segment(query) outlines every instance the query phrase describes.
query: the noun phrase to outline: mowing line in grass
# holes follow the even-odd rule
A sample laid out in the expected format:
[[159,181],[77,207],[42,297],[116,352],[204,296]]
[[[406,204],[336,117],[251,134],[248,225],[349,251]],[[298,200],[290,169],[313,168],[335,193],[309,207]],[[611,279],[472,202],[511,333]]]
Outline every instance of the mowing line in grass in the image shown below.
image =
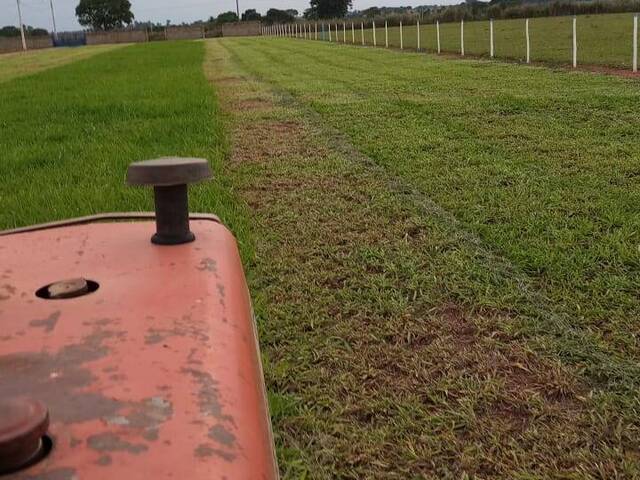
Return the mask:
[[[466,475],[493,478],[589,477],[638,474],[633,457],[637,442],[633,385],[638,385],[638,367],[606,350],[598,338],[572,326],[537,289],[535,280],[488,250],[484,240],[464,231],[468,223],[456,220],[424,196],[424,185],[376,158],[375,151],[345,126],[340,106],[349,111],[349,121],[356,125],[373,112],[378,123],[385,114],[408,129],[399,109],[387,113],[379,103],[388,99],[367,80],[360,89],[354,87],[368,64],[332,51],[310,60],[302,43],[246,40],[210,41],[210,57],[206,68],[218,89],[231,123],[232,155],[227,171],[254,212],[256,255],[248,270],[260,325],[281,466],[286,478],[460,478]],[[630,383],[630,390],[594,386],[592,372],[603,367],[605,379]],[[369,57],[389,89],[383,51]],[[397,142],[389,142],[395,164],[413,160]],[[368,137],[388,140],[373,123],[367,123]],[[350,144],[354,139],[374,158],[364,156]],[[394,95],[408,95],[408,86],[394,90]],[[401,66],[399,79],[408,76],[408,66]],[[299,72],[293,76],[291,64],[298,62]],[[339,63],[359,73],[346,74]],[[614,424],[622,436],[610,434]]]
[[0,83],[19,77],[35,73],[47,69],[88,58],[97,54],[123,47],[123,45],[98,45],[86,47],[48,49],[0,55]]

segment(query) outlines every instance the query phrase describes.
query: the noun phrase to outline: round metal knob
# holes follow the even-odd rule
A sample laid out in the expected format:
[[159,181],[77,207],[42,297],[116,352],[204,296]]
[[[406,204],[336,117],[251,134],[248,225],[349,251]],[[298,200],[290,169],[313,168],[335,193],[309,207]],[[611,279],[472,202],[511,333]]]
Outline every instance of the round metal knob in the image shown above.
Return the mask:
[[18,399],[12,398],[0,400],[0,474],[15,471],[31,463],[41,453],[43,446],[42,440],[49,426],[49,416],[47,408],[39,401],[26,398]]
[[83,278],[76,278],[55,282],[47,287],[48,298],[53,299],[65,299],[78,297],[88,293],[89,289],[87,281]]
[[193,241],[195,237],[189,229],[188,195],[187,184],[198,182],[211,177],[211,171],[207,159],[168,157],[158,159],[132,163],[129,167],[127,173],[127,184],[132,185],[150,185],[154,187],[154,198],[156,218],[156,231],[151,240],[153,244],[168,245],[175,245]]

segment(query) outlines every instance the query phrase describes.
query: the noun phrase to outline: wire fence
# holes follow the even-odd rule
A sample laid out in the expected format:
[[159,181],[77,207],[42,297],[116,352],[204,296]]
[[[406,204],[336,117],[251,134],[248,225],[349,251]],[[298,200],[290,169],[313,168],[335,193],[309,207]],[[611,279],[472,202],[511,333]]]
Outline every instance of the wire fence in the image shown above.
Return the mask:
[[418,21],[393,27],[381,21],[355,22],[348,21],[281,24],[262,27],[262,33],[267,36],[288,37],[360,45],[466,55],[513,60],[525,63],[538,62],[559,64],[604,66],[637,71],[638,63],[638,14],[610,14],[555,17],[543,17],[528,19],[496,20],[422,24]]

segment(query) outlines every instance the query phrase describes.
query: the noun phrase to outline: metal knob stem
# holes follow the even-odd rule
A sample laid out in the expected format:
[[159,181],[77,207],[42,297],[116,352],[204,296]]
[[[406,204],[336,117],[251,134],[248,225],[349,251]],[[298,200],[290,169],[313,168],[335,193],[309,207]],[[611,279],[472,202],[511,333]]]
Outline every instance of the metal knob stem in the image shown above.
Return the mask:
[[132,163],[129,167],[127,173],[127,184],[132,185],[149,185],[154,187],[154,198],[156,218],[156,232],[151,239],[152,243],[160,245],[174,245],[192,242],[196,238],[189,228],[188,191],[187,185],[212,177],[208,162],[204,159],[167,157],[158,159]]

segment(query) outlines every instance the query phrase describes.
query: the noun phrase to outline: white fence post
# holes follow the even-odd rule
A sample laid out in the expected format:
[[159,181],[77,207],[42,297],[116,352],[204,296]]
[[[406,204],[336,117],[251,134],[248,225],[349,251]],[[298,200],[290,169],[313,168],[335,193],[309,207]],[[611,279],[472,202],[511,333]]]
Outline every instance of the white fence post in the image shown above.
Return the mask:
[[329,42],[333,41],[332,40],[331,33],[331,27],[329,22],[328,27],[328,32]]
[[465,54],[464,41],[464,20],[461,20],[460,31],[460,52],[461,56],[464,56]]
[[437,53],[440,54],[441,52],[440,32],[439,22],[437,19],[436,24],[437,42]]
[[525,21],[525,25],[526,43],[526,63],[529,64],[530,62],[530,42],[529,25],[529,21],[528,17]]
[[573,68],[577,68],[577,17],[575,16],[574,15],[572,24],[573,36],[573,49],[572,62]]
[[318,26],[316,21],[315,26],[315,40],[319,39],[318,38]]
[[402,22],[401,20],[399,24],[400,42],[400,48],[402,51],[403,47],[403,31]]
[[373,41],[373,45],[374,47],[377,46],[376,30],[375,21],[372,21],[372,25]]
[[338,26],[338,24],[336,23],[334,24],[335,28],[335,33],[336,43],[339,43]]
[[388,38],[388,23],[385,19],[385,47],[387,48],[389,47]]
[[364,34],[364,29],[363,22],[361,22],[361,38],[362,44],[364,47],[365,43]]
[[638,14],[635,14],[633,21],[633,53],[632,68],[633,72],[638,72]]
[[417,20],[416,25],[417,43],[417,50],[420,51],[420,27],[419,20]]
[[352,44],[355,44],[355,33],[354,24],[352,21],[351,25],[352,37]]
[[494,58],[494,26],[493,19],[490,19],[490,58]]
[[347,23],[343,22],[343,43],[347,44],[346,43],[346,24]]

